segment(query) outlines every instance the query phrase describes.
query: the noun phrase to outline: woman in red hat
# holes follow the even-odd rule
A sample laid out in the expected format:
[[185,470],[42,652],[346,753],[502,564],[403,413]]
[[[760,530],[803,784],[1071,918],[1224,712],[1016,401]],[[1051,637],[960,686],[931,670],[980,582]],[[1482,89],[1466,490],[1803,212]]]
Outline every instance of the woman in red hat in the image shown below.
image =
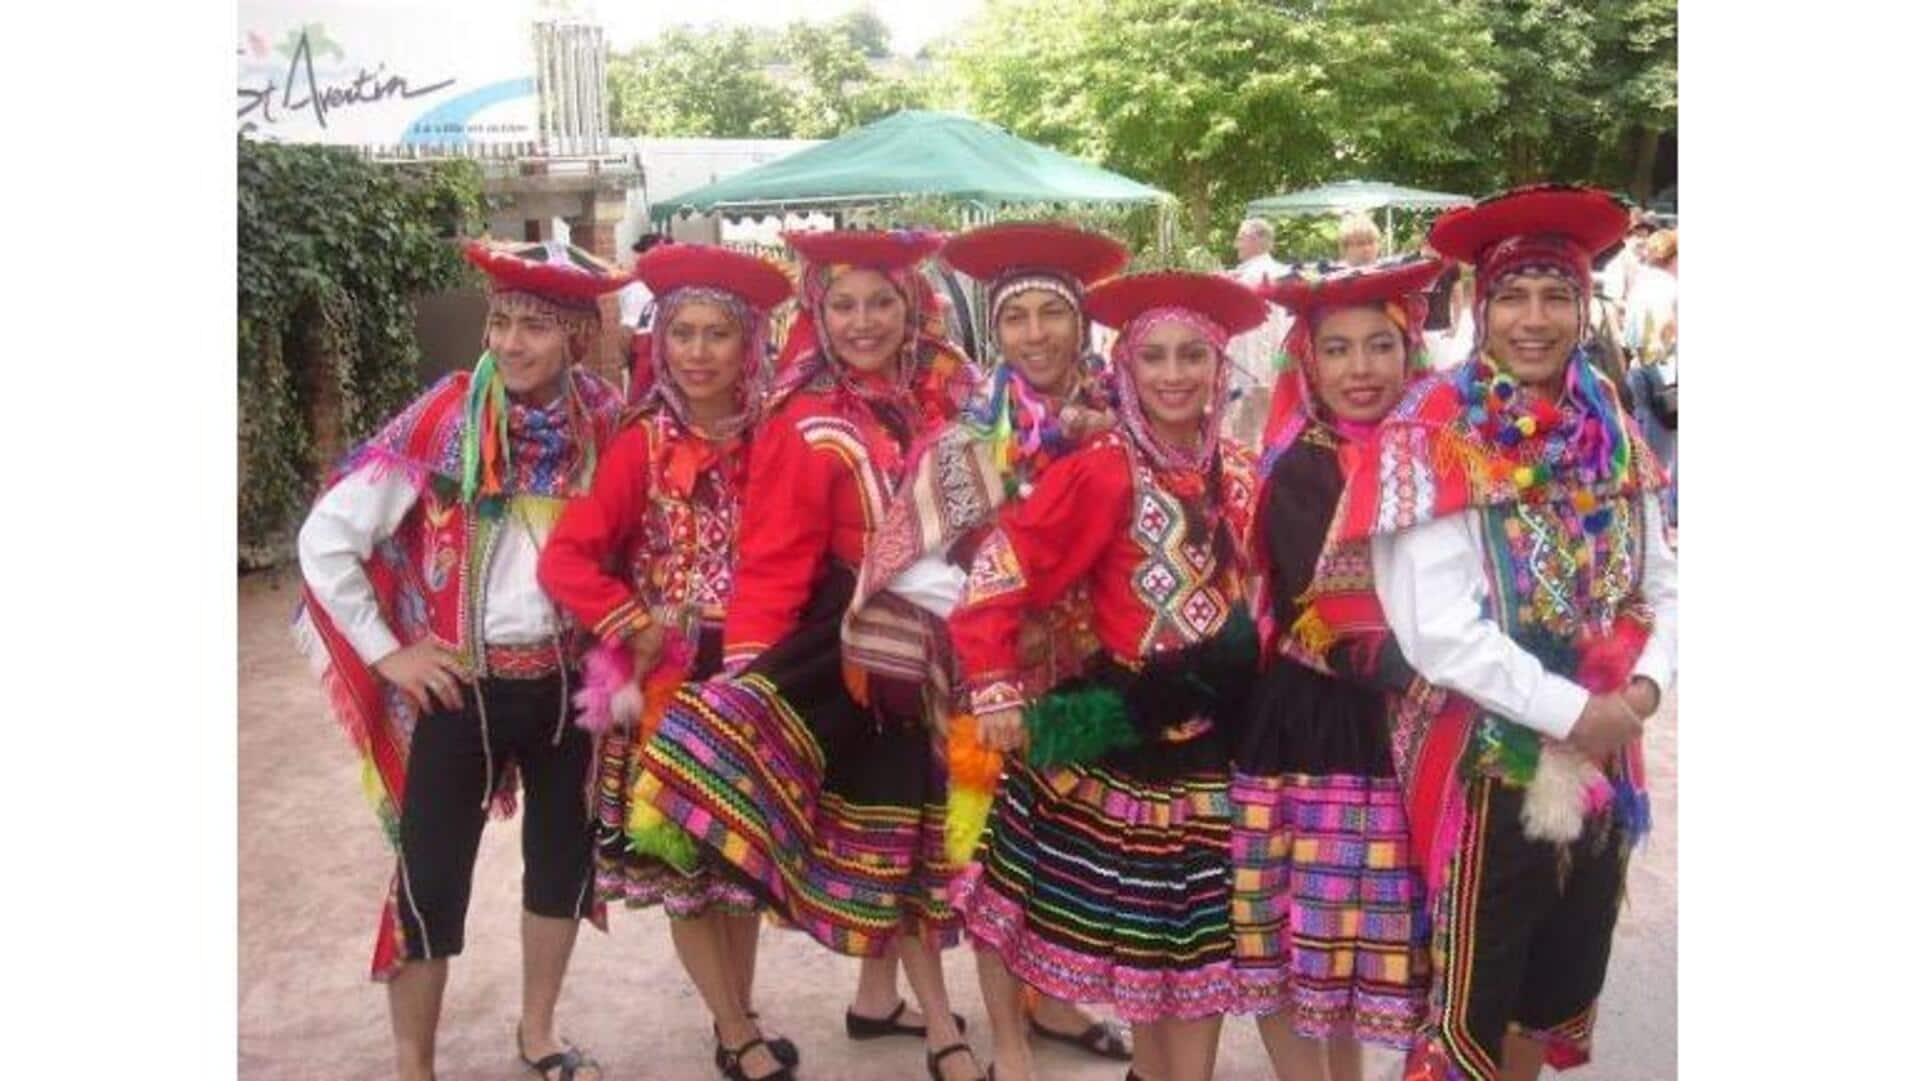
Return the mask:
[[[714,1017],[717,1041],[736,1048],[756,1038],[752,996],[760,906],[753,893],[717,872],[680,830],[629,798],[644,743],[679,684],[717,674],[721,653],[721,622],[732,593],[738,519],[752,431],[770,384],[772,365],[766,334],[770,312],[792,294],[781,270],[758,258],[702,244],[659,247],[638,259],[634,273],[655,298],[656,314],[645,370],[652,380],[629,391],[637,403],[622,434],[608,447],[589,493],[568,505],[540,559],[540,585],[593,633],[600,643],[589,656],[579,724],[600,736],[594,824],[599,898],[638,907],[665,904],[678,957]],[[798,1060],[790,1041],[773,1039],[768,1051],[788,1066]]]
[[[1610,382],[1596,369],[1588,339],[1592,255],[1619,240],[1629,224],[1626,209],[1602,191],[1545,184],[1502,194],[1440,216],[1429,238],[1437,252],[1475,265],[1475,354],[1457,370],[1415,387],[1358,452],[1306,607],[1322,657],[1389,632],[1418,678],[1390,709],[1396,771],[1401,779],[1414,861],[1424,873],[1432,931],[1433,992],[1406,1076],[1437,1081],[1532,1078],[1546,1061],[1563,1070],[1586,1062],[1631,845],[1650,826],[1638,736],[1676,670],[1678,564],[1661,527],[1659,495],[1664,479]],[[1363,574],[1372,587],[1361,595],[1350,588]]]
[[[1252,462],[1220,434],[1230,337],[1262,323],[1267,307],[1254,293],[1224,277],[1167,271],[1115,279],[1089,291],[1088,315],[1121,331],[1113,353],[1118,425],[1052,466],[1023,501],[1006,511],[973,558],[964,598],[949,625],[983,740],[995,751],[1025,753],[1009,761],[978,858],[957,890],[986,988],[1007,987],[1016,979],[1072,1002],[1110,1002],[1134,1027],[1137,1060],[1155,1081],[1192,1081],[1209,1076],[1221,1017],[1236,1001],[1229,919],[1228,757],[1219,724],[1238,712],[1256,660],[1255,632],[1243,606],[1244,537],[1254,498]],[[1020,623],[1083,582],[1090,592],[1097,651],[1074,677],[1031,700],[1021,678]],[[1022,1080],[1034,1075],[1031,1054],[1016,1030],[996,1033],[995,1076]]]
[[[937,251],[941,238],[921,233],[843,232],[789,236],[801,258],[803,303],[772,398],[772,413],[755,437],[740,525],[739,560],[723,635],[728,676],[679,693],[645,750],[636,794],[686,830],[707,857],[723,859],[782,919],[843,954],[878,960],[897,953],[926,1017],[930,1073],[936,1078],[970,1077],[961,1036],[948,1004],[937,949],[958,941],[943,843],[946,778],[919,708],[868,694],[856,670],[843,673],[839,627],[872,531],[883,517],[912,442],[955,416],[975,385],[970,363],[937,333],[931,288],[915,267]],[[730,1046],[740,1077],[778,1077],[757,1067],[759,1047]]]
[[1417,260],[1318,274],[1294,273],[1266,285],[1262,294],[1293,316],[1267,432],[1254,550],[1261,573],[1258,607],[1265,652],[1263,672],[1233,736],[1233,918],[1243,1011],[1255,1014],[1277,1076],[1354,1081],[1361,1077],[1360,1039],[1406,1050],[1423,1015],[1429,976],[1424,940],[1413,931],[1423,891],[1409,859],[1407,831],[1388,741],[1386,691],[1404,691],[1413,674],[1388,634],[1307,661],[1299,640],[1317,629],[1297,622],[1345,481],[1341,465],[1399,402],[1408,379],[1426,367],[1422,338],[1427,289],[1441,269],[1437,261]]
[[[904,686],[910,702],[923,698],[936,727],[948,732],[948,856],[957,867],[971,858],[1001,769],[1000,756],[981,745],[964,705],[954,706],[955,680],[945,620],[958,600],[973,553],[1002,509],[1024,497],[1047,468],[1093,434],[1112,426],[1112,414],[1083,306],[1086,288],[1123,270],[1129,256],[1123,244],[1064,224],[1006,223],[977,228],[950,240],[941,255],[950,266],[985,285],[989,336],[999,364],[966,413],[921,444],[862,567],[842,639],[849,663],[862,668],[873,687]],[[1022,626],[1025,684],[1036,696],[1073,672],[1077,661],[1091,651],[1087,591],[1078,589]],[[1050,996],[1034,995],[1030,1024],[1036,1033],[1120,1062],[1132,1057],[1123,1028]],[[848,1012],[848,1032],[857,1039],[915,1030],[878,1017],[894,1004],[886,984],[880,996]],[[1024,1023],[1019,992],[1010,986],[987,1002],[997,1031],[1015,1031]]]
[[489,806],[511,812],[518,778],[525,792],[522,946],[526,977],[518,1053],[542,1077],[599,1078],[599,1066],[555,1036],[554,1011],[581,917],[604,915],[591,896],[592,861],[582,792],[591,768],[591,739],[567,723],[576,634],[537,586],[537,557],[567,499],[587,489],[620,416],[619,392],[580,365],[599,334],[598,300],[627,281],[572,261],[566,251],[535,246],[508,250],[474,243],[465,254],[490,280],[484,352],[474,369],[446,376],[346,459],[299,531],[298,551],[305,588],[295,633],[321,670],[331,705],[363,757],[371,795],[395,852],[395,870],[374,948],[373,977],[387,982],[400,1078],[419,1081],[432,1077],[436,1038],[451,957],[461,953],[475,857]]

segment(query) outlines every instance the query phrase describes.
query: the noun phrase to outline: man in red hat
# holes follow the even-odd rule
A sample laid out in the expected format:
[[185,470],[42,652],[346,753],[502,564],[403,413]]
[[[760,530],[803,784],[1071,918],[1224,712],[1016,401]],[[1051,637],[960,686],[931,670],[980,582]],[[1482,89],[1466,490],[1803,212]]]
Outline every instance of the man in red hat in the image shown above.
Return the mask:
[[590,762],[592,740],[569,722],[573,634],[535,581],[538,553],[567,498],[584,491],[619,418],[620,393],[578,365],[600,332],[597,299],[625,281],[571,262],[564,251],[534,247],[515,254],[472,243],[466,256],[491,279],[485,352],[474,369],[448,375],[347,458],[299,531],[298,551],[306,588],[295,630],[320,673],[335,711],[363,757],[367,789],[397,857],[372,960],[372,976],[387,983],[400,1079],[426,1081],[434,1075],[435,1039],[450,957],[461,952],[474,862],[488,807],[511,813],[518,774],[526,789],[522,937],[525,981],[518,1051],[528,1066],[549,1079],[598,1079],[598,1064],[555,1037],[554,1010],[581,916],[600,917],[592,895],[590,834],[582,794]]
[[1663,533],[1658,492],[1666,481],[1615,391],[1590,360],[1587,338],[1592,254],[1617,241],[1627,228],[1627,212],[1608,195],[1592,189],[1540,186],[1502,194],[1440,217],[1429,239],[1435,250],[1475,266],[1476,352],[1460,368],[1413,390],[1359,456],[1329,538],[1352,547],[1373,576],[1378,605],[1332,603],[1355,560],[1335,551],[1323,558],[1312,604],[1334,640],[1388,627],[1419,678],[1393,709],[1394,743],[1414,851],[1429,886],[1435,992],[1406,1076],[1421,1079],[1532,1079],[1547,1061],[1562,1070],[1586,1061],[1631,845],[1649,826],[1638,737],[1676,671],[1677,563]]

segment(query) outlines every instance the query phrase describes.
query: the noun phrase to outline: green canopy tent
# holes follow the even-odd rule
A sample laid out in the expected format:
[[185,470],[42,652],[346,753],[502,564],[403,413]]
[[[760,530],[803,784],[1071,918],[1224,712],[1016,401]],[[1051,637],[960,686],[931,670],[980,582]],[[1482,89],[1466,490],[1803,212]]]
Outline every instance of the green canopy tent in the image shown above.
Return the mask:
[[1247,204],[1249,216],[1288,217],[1339,214],[1384,208],[1386,212],[1386,250],[1392,250],[1393,210],[1436,210],[1471,204],[1474,200],[1469,196],[1430,191],[1370,180],[1345,180],[1295,192],[1263,198]]
[[[803,212],[857,211],[931,197],[962,203],[962,220],[968,226],[992,222],[1004,207],[1122,205],[1157,206],[1160,246],[1169,244],[1170,194],[1049,148],[1019,139],[1002,129],[956,112],[904,110],[824,143],[696,189],[652,203],[648,214],[656,223],[699,212],[733,218]],[[967,320],[976,338],[985,331],[978,321],[978,304],[968,303]]]
[[1167,204],[1173,200],[1167,193],[1059,152],[1012,136],[1002,129],[958,113],[906,110],[809,149],[651,205],[649,214],[656,222],[691,213],[715,213],[734,218],[798,211],[828,211],[886,204],[916,197],[938,196],[972,204],[986,214],[1006,204]]

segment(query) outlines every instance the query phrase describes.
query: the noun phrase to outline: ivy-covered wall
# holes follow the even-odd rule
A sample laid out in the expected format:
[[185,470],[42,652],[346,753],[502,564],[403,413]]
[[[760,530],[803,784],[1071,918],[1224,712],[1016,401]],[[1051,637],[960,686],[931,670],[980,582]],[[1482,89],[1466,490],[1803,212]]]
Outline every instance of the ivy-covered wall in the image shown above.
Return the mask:
[[[450,288],[470,280],[453,238],[478,233],[485,214],[480,171],[473,161],[374,164],[343,148],[264,144],[241,139],[238,143],[238,538],[242,566],[265,566],[286,557],[292,534],[332,456],[370,432],[418,392],[419,352],[414,333],[413,298],[420,293]],[[329,429],[337,416],[341,446],[315,444],[316,417]]]

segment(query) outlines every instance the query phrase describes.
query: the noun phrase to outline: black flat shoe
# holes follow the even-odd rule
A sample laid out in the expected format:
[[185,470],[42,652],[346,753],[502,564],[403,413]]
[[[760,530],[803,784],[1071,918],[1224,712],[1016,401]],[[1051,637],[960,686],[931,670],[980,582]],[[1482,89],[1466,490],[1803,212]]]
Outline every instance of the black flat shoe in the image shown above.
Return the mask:
[[1107,1021],[1094,1021],[1077,1034],[1048,1028],[1029,1015],[1029,1026],[1034,1035],[1044,1039],[1074,1046],[1090,1054],[1113,1061],[1129,1061],[1134,1057],[1124,1030],[1114,1023]]
[[[938,1064],[947,1058],[956,1054],[965,1053],[971,1056],[972,1050],[966,1042],[962,1041],[935,1052],[927,1052],[927,1067],[931,1081],[944,1081]],[[976,1072],[976,1078],[981,1077]]]
[[[896,1036],[925,1037],[927,1030],[924,1024],[915,1026],[903,1024],[898,1020],[907,1010],[907,1003],[903,998],[886,1018],[872,1018],[847,1010],[845,1016],[846,1033],[850,1039],[861,1041]],[[966,1020],[956,1013],[954,1018],[957,1029],[964,1034],[966,1030]]]
[[741,1058],[757,1047],[766,1047],[772,1056],[772,1046],[764,1039],[756,1037],[736,1049],[717,1048],[716,1064],[727,1081],[796,1081],[790,1066],[783,1064],[773,1073],[752,1077],[746,1074],[741,1064]]
[[[788,1067],[797,1067],[801,1058],[793,1040],[780,1036],[765,1039],[766,1044],[776,1060]],[[713,1028],[715,1043],[715,1059],[716,1067],[724,1072],[724,1068],[720,1065],[723,1052],[717,1022]],[[758,1022],[758,1013],[749,1011],[746,1016],[751,1020]]]

